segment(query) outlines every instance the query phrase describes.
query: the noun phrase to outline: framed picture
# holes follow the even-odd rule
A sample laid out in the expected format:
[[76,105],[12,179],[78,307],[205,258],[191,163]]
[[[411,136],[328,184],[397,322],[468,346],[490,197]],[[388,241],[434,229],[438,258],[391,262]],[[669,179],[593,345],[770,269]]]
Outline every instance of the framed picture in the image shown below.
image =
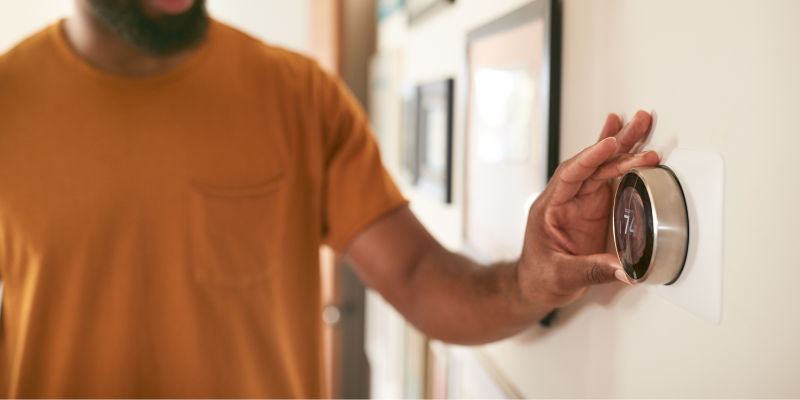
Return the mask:
[[425,398],[430,399],[448,399],[448,368],[449,354],[447,345],[439,341],[431,340],[428,343],[427,371],[426,386],[426,394]]
[[467,64],[468,78],[465,204],[465,252],[485,262],[518,258],[521,252],[529,207],[545,187],[558,164],[558,134],[560,63],[560,23],[553,17],[557,0],[537,0],[470,32],[467,37]]
[[423,17],[427,16],[440,9],[454,2],[456,0],[406,0],[406,5],[409,16],[409,22],[412,24],[419,21]]
[[406,85],[402,91],[402,100],[403,104],[402,109],[401,148],[401,171],[400,175],[403,182],[410,185],[416,184],[419,174],[418,153],[419,119],[418,121],[419,107],[419,87],[411,85]]
[[404,355],[403,362],[403,398],[410,399],[422,399],[426,398],[426,388],[427,376],[429,339],[422,333],[417,330],[410,323],[406,322],[403,338],[404,342],[403,351]]
[[396,11],[404,6],[404,0],[376,0],[376,18],[378,22],[386,18]]
[[450,203],[452,199],[451,183],[452,179],[452,137],[453,115],[453,78],[426,84],[419,87],[419,112],[418,177],[416,185],[423,192],[445,203]]

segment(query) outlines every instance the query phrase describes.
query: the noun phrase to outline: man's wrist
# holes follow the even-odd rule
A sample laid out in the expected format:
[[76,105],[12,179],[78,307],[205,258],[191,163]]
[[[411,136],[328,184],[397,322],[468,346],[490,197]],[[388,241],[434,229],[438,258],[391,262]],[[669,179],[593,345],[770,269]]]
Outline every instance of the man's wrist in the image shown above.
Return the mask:
[[530,269],[525,268],[524,260],[520,259],[512,263],[514,270],[514,305],[515,313],[524,318],[529,319],[533,322],[540,320],[555,308],[554,302],[547,302],[547,296],[542,293],[542,288],[535,284],[536,282],[526,272]]

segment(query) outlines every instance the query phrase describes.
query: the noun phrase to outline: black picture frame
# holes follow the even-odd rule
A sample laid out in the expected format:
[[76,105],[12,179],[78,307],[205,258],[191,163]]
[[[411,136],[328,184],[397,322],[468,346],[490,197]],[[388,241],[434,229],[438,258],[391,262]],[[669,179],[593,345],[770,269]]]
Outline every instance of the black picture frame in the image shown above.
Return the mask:
[[[527,212],[525,204],[542,191],[559,165],[561,53],[561,0],[535,0],[469,32],[466,41],[464,90],[460,91],[466,108],[465,123],[464,245],[465,252],[485,262],[494,262],[519,255]],[[488,125],[487,116],[497,117],[497,112],[504,113],[499,128]],[[500,92],[485,89],[506,87],[506,97],[490,98]]]
[[446,79],[421,85],[418,92],[418,174],[416,185],[421,191],[436,199],[448,204],[452,202],[452,164],[453,142],[453,97],[454,79]]

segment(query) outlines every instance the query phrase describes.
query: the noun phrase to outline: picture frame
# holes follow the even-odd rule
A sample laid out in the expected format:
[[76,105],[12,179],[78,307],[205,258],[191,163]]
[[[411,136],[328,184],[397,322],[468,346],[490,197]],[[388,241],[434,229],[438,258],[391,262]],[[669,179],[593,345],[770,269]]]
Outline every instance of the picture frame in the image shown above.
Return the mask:
[[419,111],[419,87],[414,85],[405,85],[402,91],[402,115],[400,167],[400,177],[403,182],[408,185],[415,185],[419,176],[418,149],[419,125],[418,115]]
[[449,346],[442,342],[435,340],[429,340],[427,348],[427,357],[425,399],[449,399],[449,387],[450,382],[448,378],[449,372]]
[[447,79],[420,85],[418,92],[419,101],[418,116],[418,174],[416,185],[420,191],[446,204],[452,203],[452,158],[453,136],[453,79]]
[[426,398],[429,378],[428,374],[429,352],[429,339],[412,325],[407,322],[403,333],[404,346],[403,371],[403,398],[410,399],[422,399]]
[[409,24],[414,24],[418,22],[422,19],[451,4],[456,0],[405,0],[409,18]]
[[380,22],[391,15],[396,11],[401,8],[405,6],[405,0],[376,0],[376,20]]
[[559,164],[560,50],[561,44],[560,4],[558,0],[536,0],[467,33],[466,69],[468,79],[466,94],[466,129],[464,233],[464,252],[485,263],[518,258],[522,250],[528,210]]

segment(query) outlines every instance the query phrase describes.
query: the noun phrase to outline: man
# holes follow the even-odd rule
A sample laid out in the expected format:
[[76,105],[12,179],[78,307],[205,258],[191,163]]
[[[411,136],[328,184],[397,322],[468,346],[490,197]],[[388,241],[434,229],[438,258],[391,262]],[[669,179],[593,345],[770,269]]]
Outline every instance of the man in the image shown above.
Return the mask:
[[487,268],[442,248],[421,226],[383,168],[362,110],[343,86],[306,58],[263,44],[206,16],[203,0],[76,0],[76,16],[47,28],[0,57],[0,273],[5,284],[0,362],[3,395],[16,397],[316,397],[321,395],[318,247],[325,242],[350,261],[359,275],[428,336],[455,343],[481,343],[507,337],[583,295],[591,285],[626,279],[614,255],[602,254],[611,199],[607,181],[633,167],[658,164],[655,153],[627,154],[648,128],[651,116],[641,111],[623,128],[614,114],[607,119],[600,142],[563,163],[531,210],[521,259]]

